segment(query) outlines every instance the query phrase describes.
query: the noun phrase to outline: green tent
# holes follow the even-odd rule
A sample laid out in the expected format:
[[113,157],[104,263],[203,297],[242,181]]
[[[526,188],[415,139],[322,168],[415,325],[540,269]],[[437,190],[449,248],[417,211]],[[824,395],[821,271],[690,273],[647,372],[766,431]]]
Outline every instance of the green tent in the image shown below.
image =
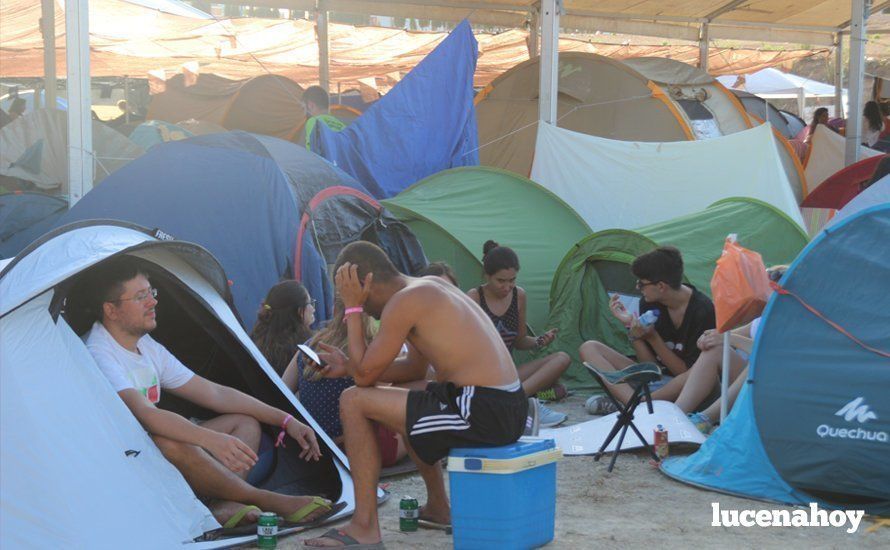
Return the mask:
[[466,290],[483,282],[481,257],[484,241],[492,239],[515,250],[521,260],[518,284],[526,290],[528,297],[527,323],[536,331],[543,331],[548,314],[548,295],[553,275],[565,250],[590,232],[589,226],[564,202],[545,188],[523,177],[500,169],[484,167],[462,167],[443,171],[422,180],[391,199],[382,201],[395,216],[407,224],[421,242],[430,261],[445,261],[456,270],[461,287]]
[[632,231],[624,230],[609,230],[593,233],[573,246],[563,259],[553,278],[550,296],[550,315],[548,326],[560,328],[553,348],[568,352],[576,361],[564,376],[566,384],[576,388],[593,387],[593,380],[579,363],[578,348],[586,340],[598,340],[625,354],[633,353],[624,328],[611,314],[608,303],[610,292],[639,297],[630,268],[633,258],[660,245],[675,245],[683,254],[686,281],[710,296],[710,280],[727,234],[736,233],[740,245],[760,253],[766,266],[790,263],[807,243],[807,236],[799,226],[779,210],[763,202],[748,198],[730,198],[719,201],[702,211]]

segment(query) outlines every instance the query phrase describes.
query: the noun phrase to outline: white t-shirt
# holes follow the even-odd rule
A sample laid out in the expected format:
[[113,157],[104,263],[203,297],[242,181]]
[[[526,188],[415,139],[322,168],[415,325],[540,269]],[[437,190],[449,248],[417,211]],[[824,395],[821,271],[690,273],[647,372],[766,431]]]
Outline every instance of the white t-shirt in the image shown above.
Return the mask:
[[161,388],[177,388],[189,381],[195,375],[163,346],[146,334],[137,343],[138,353],[134,353],[121,346],[100,322],[96,322],[85,339],[86,346],[101,370],[116,392],[132,388],[138,390],[154,404],[160,400]]

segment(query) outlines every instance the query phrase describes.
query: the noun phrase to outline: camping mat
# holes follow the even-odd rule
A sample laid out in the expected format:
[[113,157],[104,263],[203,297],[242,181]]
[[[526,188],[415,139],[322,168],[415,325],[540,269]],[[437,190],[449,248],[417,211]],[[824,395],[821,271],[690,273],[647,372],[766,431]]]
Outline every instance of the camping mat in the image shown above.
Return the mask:
[[417,471],[417,467],[416,466],[409,456],[405,456],[400,461],[393,465],[388,467],[381,468],[380,479],[409,473]]
[[[634,412],[634,423],[650,445],[652,445],[656,426],[661,425],[668,431],[669,444],[690,444],[701,445],[706,438],[674,403],[665,401],[653,401],[654,414],[650,415],[644,402]],[[617,412],[600,418],[558,429],[542,429],[539,436],[554,439],[557,446],[562,449],[564,455],[591,455],[596,453],[608,435],[618,416]],[[628,429],[622,447],[622,451],[641,448],[642,444],[632,430]],[[616,436],[605,451],[613,451],[617,444],[618,436]]]

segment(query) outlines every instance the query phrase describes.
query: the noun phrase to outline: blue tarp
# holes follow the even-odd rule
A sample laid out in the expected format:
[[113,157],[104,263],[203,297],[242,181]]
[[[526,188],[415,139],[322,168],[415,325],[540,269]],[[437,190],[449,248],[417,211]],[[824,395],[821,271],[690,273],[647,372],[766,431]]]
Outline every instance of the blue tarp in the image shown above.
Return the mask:
[[421,179],[448,168],[478,165],[478,136],[474,106],[473,77],[475,70],[478,46],[466,19],[400,82],[342,132],[334,132],[319,124],[312,136],[312,149],[357,179],[377,198],[389,198]]
[[[662,468],[668,475],[694,485],[743,496],[791,504],[817,502],[826,507],[846,507],[880,515],[890,514],[890,464],[886,461],[890,447],[890,359],[873,350],[890,351],[890,293],[886,292],[890,273],[890,254],[886,253],[890,227],[890,202],[865,210],[821,232],[791,265],[780,284],[821,313],[817,316],[792,296],[775,293],[767,306],[752,353],[748,382],[727,420],[694,455],[666,460]],[[831,326],[826,319],[838,324],[859,342]]]

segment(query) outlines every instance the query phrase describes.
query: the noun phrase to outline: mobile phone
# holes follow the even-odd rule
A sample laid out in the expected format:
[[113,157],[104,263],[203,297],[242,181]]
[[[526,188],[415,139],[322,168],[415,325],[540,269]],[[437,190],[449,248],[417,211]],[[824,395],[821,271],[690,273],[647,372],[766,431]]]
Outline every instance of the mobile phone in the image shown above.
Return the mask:
[[320,369],[326,366],[326,362],[322,361],[314,350],[310,347],[303,344],[296,346],[301,352],[305,354],[307,358],[314,362],[318,367]]

